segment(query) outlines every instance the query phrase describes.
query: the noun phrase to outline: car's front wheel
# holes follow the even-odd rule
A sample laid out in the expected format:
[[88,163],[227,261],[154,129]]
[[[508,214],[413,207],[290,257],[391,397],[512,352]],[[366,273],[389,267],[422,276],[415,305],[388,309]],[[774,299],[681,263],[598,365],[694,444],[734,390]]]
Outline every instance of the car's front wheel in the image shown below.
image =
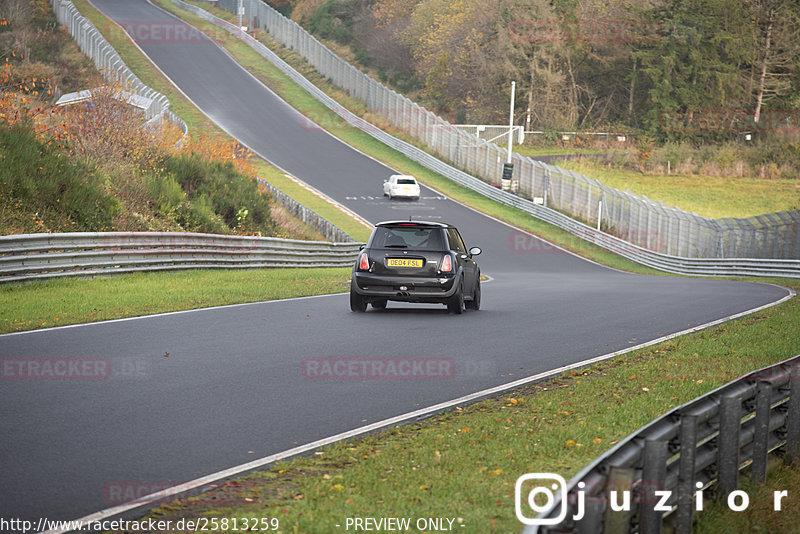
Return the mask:
[[463,291],[463,285],[458,288],[455,294],[451,296],[447,303],[448,312],[456,314],[462,314],[465,307]]
[[472,300],[467,302],[466,303],[466,307],[472,310],[476,311],[480,309],[481,301],[481,295],[480,278],[476,282]]
[[367,307],[367,303],[365,299],[360,295],[351,289],[350,296],[350,305],[351,311],[361,313],[365,312]]

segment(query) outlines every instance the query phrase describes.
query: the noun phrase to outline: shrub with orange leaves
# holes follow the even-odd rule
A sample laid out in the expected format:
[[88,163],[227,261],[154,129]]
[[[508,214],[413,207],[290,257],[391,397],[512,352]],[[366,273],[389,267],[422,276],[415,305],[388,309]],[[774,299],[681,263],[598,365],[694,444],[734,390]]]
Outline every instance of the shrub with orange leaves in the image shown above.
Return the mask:
[[57,141],[65,151],[73,155],[86,154],[101,160],[111,159],[128,161],[144,172],[156,171],[162,167],[163,157],[175,150],[174,145],[179,136],[174,128],[163,129],[160,125],[147,126],[142,111],[127,103],[128,93],[117,86],[105,86],[93,90],[89,100],[68,106],[53,109],[36,121],[36,130],[41,139]]
[[192,152],[198,155],[204,160],[222,163],[230,162],[239,173],[251,178],[255,179],[257,175],[255,167],[251,161],[252,153],[245,147],[235,141],[227,140],[218,136],[213,136],[202,132],[190,136],[185,148],[188,152]]

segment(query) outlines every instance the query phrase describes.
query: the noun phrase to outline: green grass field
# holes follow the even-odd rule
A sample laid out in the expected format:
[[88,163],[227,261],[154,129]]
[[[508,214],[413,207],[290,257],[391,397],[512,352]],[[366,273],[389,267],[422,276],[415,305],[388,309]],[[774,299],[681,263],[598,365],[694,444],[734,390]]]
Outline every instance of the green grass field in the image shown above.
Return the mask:
[[668,176],[646,175],[633,171],[611,168],[589,161],[564,160],[557,165],[596,178],[606,185],[624,191],[628,189],[637,194],[644,195],[651,199],[659,200],[670,206],[677,206],[686,211],[713,218],[728,217],[744,217],[779,211],[800,209],[800,181],[792,179],[769,179],[673,175]]

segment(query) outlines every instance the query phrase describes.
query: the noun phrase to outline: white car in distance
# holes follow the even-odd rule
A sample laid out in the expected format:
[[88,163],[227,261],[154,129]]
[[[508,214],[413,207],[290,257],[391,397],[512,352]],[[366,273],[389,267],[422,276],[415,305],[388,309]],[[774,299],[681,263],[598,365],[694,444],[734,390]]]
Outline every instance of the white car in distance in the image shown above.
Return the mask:
[[420,198],[420,186],[414,177],[409,175],[392,175],[389,179],[384,181],[383,186],[383,194],[391,199],[396,197],[401,198],[409,198],[417,200]]

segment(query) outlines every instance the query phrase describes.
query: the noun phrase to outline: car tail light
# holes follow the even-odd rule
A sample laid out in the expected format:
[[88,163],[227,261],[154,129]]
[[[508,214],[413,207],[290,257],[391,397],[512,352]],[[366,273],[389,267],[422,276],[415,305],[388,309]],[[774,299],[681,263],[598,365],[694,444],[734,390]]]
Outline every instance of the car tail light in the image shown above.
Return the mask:
[[442,272],[450,272],[453,270],[452,259],[451,255],[447,254],[445,254],[443,258],[441,269]]
[[366,252],[362,252],[359,259],[359,269],[362,270],[369,270],[370,266],[369,265],[369,261],[368,256]]

